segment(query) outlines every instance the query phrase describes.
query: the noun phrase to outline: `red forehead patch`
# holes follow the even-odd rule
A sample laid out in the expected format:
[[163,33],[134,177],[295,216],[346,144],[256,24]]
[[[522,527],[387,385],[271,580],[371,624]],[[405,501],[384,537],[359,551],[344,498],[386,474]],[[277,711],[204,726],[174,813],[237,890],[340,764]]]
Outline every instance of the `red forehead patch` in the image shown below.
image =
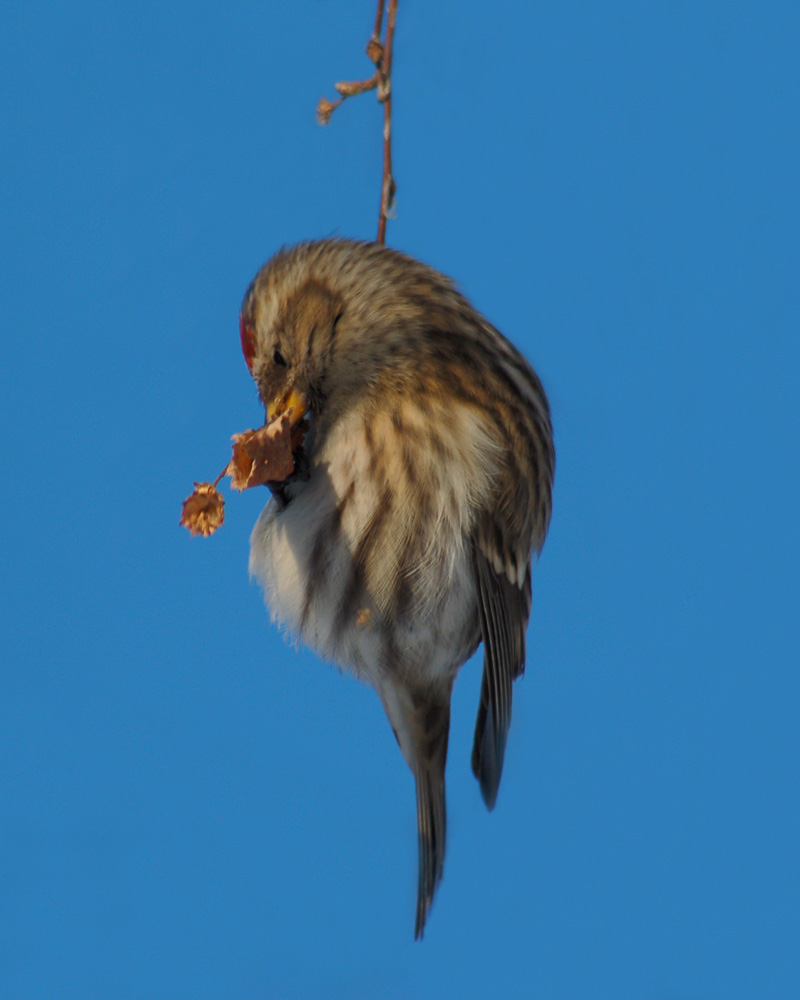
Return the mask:
[[244,315],[240,315],[240,336],[242,352],[248,368],[252,372],[252,364],[255,353],[255,338],[253,330],[245,324]]

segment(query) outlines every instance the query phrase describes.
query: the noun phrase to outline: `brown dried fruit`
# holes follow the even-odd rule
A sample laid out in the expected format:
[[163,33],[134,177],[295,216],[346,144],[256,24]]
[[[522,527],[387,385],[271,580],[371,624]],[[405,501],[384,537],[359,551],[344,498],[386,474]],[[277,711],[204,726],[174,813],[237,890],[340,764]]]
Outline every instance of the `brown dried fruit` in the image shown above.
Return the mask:
[[181,518],[179,523],[185,526],[193,536],[201,535],[206,538],[224,523],[224,499],[212,483],[194,483],[195,488],[192,494],[183,502]]
[[294,460],[292,454],[292,429],[288,416],[283,416],[256,430],[251,430],[233,436],[233,456],[225,472],[232,477],[231,488],[241,491],[258,485],[285,480],[294,470]]
[[180,522],[194,535],[210,536],[224,521],[224,500],[215,487],[225,475],[231,475],[232,488],[242,491],[251,487],[284,480],[294,472],[293,451],[301,450],[308,424],[305,420],[295,420],[297,406],[293,402],[285,413],[260,428],[232,436],[233,452],[231,460],[213,483],[195,483],[195,491],[184,502]]

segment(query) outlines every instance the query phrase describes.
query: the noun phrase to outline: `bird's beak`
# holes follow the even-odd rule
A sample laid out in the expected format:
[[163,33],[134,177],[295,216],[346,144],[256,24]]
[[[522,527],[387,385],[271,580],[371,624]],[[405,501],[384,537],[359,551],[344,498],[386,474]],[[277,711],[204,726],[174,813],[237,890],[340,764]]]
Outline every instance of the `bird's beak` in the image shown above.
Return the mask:
[[290,426],[293,427],[301,421],[308,408],[308,404],[304,395],[293,388],[281,398],[270,401],[267,407],[267,418],[269,423],[280,415],[285,415],[289,418]]

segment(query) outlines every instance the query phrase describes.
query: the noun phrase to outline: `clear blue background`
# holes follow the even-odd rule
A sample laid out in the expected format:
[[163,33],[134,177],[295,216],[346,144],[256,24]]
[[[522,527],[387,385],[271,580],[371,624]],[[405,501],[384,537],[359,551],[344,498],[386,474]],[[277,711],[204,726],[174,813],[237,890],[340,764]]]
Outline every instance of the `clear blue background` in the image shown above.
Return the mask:
[[380,173],[380,111],[371,95],[347,103],[322,130],[313,109],[337,79],[365,76],[373,0],[294,0],[290,3],[4,3],[0,12],[0,268],[3,556],[0,709],[0,994],[4,999],[521,997],[680,1000],[799,996],[798,605],[800,10],[795,2],[400,3],[394,80],[397,213],[388,241],[446,271],[538,367],[552,400],[558,452],[554,523],[535,576],[528,673],[518,687],[504,782],[495,814],[486,814],[468,765],[480,662],[465,666],[455,692],[448,780],[450,825],[447,870],[423,944],[412,943],[416,852],[413,785],[373,692],[281,641],[247,576],[248,535],[265,495],[230,498],[226,527],[210,541],[191,539],[176,523],[192,480],[212,477],[226,461],[228,436],[263,419],[238,347],[237,310],[251,275],[281,244],[328,234],[374,237]]

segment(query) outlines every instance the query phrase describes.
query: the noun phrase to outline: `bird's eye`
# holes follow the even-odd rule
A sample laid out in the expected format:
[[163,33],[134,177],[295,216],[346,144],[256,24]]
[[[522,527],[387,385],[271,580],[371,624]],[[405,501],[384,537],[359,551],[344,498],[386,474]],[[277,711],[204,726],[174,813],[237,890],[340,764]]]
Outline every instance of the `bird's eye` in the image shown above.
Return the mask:
[[282,367],[286,367],[286,362],[280,351],[276,349],[273,355],[273,359],[274,363]]

